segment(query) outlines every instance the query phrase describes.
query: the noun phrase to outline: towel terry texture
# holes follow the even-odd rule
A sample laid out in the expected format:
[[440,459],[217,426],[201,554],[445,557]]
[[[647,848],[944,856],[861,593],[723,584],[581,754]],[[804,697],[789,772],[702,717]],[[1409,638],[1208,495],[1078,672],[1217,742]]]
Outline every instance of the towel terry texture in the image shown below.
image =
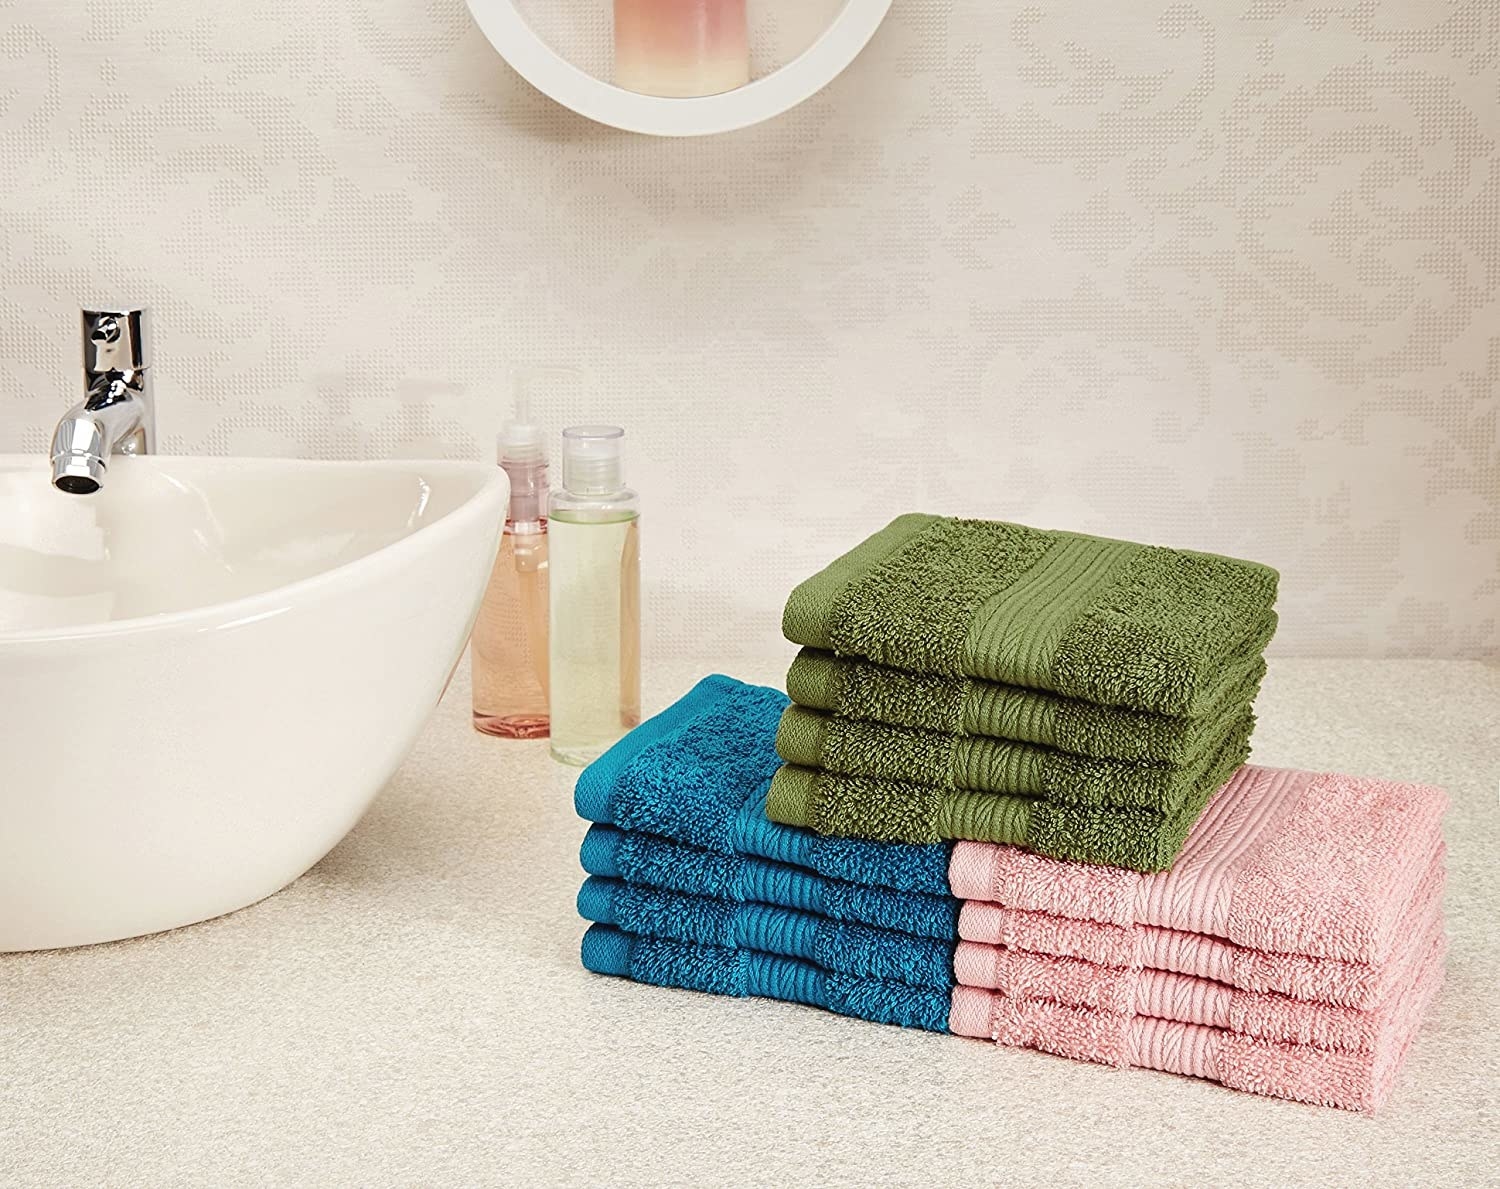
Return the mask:
[[765,810],[771,820],[826,836],[915,845],[965,839],[1019,847],[1053,858],[1157,873],[1168,869],[1211,795],[1247,757],[1254,720],[1250,708],[1265,669],[1261,653],[1275,630],[1276,572],[1255,562],[1011,524],[910,514],[897,519],[793,590],[784,610],[783,633],[804,647],[787,675],[793,702],[783,714],[776,745],[787,766],[774,776]]
[[788,829],[769,820],[764,810],[767,788],[780,763],[774,748],[775,729],[788,700],[781,692],[716,675],[705,678],[678,702],[630,732],[582,773],[575,787],[575,810],[588,820],[722,854],[748,856],[805,868],[829,879],[947,897],[949,847],[943,845],[883,846],[855,839],[824,837],[804,829]]
[[755,996],[817,1006],[849,1017],[946,1033],[952,996],[945,990],[828,971],[811,963],[749,949],[731,948],[630,935],[612,927],[594,923],[585,933],[581,947],[582,965],[595,973],[625,977],[637,982],[738,997]]
[[1444,941],[1440,898],[1434,897],[1413,914],[1412,930],[1385,968],[1389,973],[1385,995],[1363,1009],[1271,992],[1248,990],[1215,980],[1148,967],[1112,967],[1083,960],[970,941],[961,941],[953,961],[958,983],[994,991],[1012,1000],[1034,1000],[1222,1028],[1246,1036],[1332,1050],[1374,1053],[1387,1035],[1403,989],[1421,975],[1423,965]]
[[1382,964],[1394,949],[1398,925],[1429,871],[1447,799],[1438,788],[1328,773],[1314,773],[1247,765],[1219,792],[1192,831],[1176,864],[1167,872],[1152,875],[1048,859],[1010,847],[963,843],[955,848],[949,874],[954,894],[965,900],[984,900],[1011,908],[1126,927],[1146,925],[1221,938],[1246,949],[1366,964]]
[[1102,1064],[1176,1072],[1267,1095],[1367,1112],[1383,1103],[1443,974],[1445,853],[1440,824],[1447,797],[1436,787],[1246,765],[1216,794],[1169,872],[1147,874],[1049,859],[1011,847],[967,842],[954,846],[949,883],[962,900],[951,1031]]
[[774,747],[775,729],[787,699],[777,691],[713,675],[667,710],[637,728],[579,776],[574,804],[591,825],[579,853],[588,876],[577,898],[580,915],[593,923],[582,941],[583,964],[590,970],[650,983],[731,995],[786,999],[869,1020],[947,1031],[958,905],[947,889],[949,847],[890,845],[827,837],[770,823],[763,812],[769,782],[779,763]]
[[1116,1066],[1153,1069],[1216,1081],[1235,1089],[1356,1111],[1375,1112],[1388,1094],[1428,1006],[1442,983],[1444,943],[1440,932],[1421,962],[1418,975],[1404,986],[1386,1014],[1374,1044],[1366,1051],[1322,1049],[1306,1044],[1257,1038],[1225,1028],[1030,999],[1015,998],[984,988],[960,986],[954,991],[950,1027],[958,1035],[989,1038],[1001,1045],[1033,1048],[1074,1059]]
[[[952,941],[956,934],[957,901],[950,895],[907,891],[830,879],[806,868],[737,854],[708,851],[649,835],[595,824],[589,830],[580,849],[580,860],[586,873],[676,892],[736,902],[771,905],[926,938]],[[758,812],[763,804],[762,797],[754,802]]]
[[784,712],[777,733],[777,753],[789,763],[841,775],[932,785],[943,788],[1019,795],[1072,804],[1146,807],[1171,812],[1207,784],[1225,754],[1245,756],[1254,719],[1239,708],[1233,720],[1219,723],[1192,761],[1180,766],[1144,764],[1080,755],[1033,744],[904,728],[821,713],[793,704]]
[[1205,736],[1219,727],[1223,719],[1253,703],[1267,668],[1261,652],[1276,625],[1273,612],[1263,633],[1223,668],[1203,698],[1204,708],[1198,717],[1180,717],[1106,706],[1039,691],[973,679],[910,673],[858,659],[804,648],[794,660],[786,678],[788,692],[795,704],[850,719],[963,736],[976,736],[1043,745],[1076,755],[1179,766],[1202,753]]
[[1212,794],[1248,756],[1248,730],[1228,736],[1221,751],[1205,767],[1202,780],[1169,809],[1072,803],[1005,793],[984,792],[833,773],[789,764],[775,773],[764,811],[771,820],[788,826],[808,828],[820,835],[927,846],[943,840],[973,840],[1022,847],[1054,859],[1116,866],[1136,872],[1160,872],[1169,868]]
[[[1397,965],[1390,962],[1372,964],[1256,950],[1204,934],[1143,925],[1125,926],[1017,909],[986,901],[964,901],[959,920],[959,936],[966,941],[1030,953],[1080,959],[1103,967],[1159,970],[1214,981],[1233,989],[1278,994],[1298,999],[1361,1010],[1373,1009],[1390,996],[1396,984]],[[1405,918],[1398,926],[1398,936],[1415,936],[1431,913],[1440,912],[1445,881],[1442,843],[1438,844]]]
[[809,962],[827,971],[943,989],[953,986],[953,943],[829,919],[816,914],[756,903],[740,903],[674,892],[591,876],[580,889],[577,904],[580,915],[588,921],[613,926],[630,934],[729,948],[746,949]]
[[908,514],[896,520],[798,586],[785,607],[782,630],[793,643],[919,674],[976,678],[1099,704],[1169,715],[1199,716],[1217,696],[1225,665],[1244,654],[1272,625],[1278,575],[1270,567],[1224,557],[1002,523]]

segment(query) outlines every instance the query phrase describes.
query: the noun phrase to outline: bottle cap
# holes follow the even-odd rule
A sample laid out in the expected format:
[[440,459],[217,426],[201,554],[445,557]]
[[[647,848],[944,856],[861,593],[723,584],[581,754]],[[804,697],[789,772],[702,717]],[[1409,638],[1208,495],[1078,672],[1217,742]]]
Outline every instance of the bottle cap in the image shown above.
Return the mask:
[[624,489],[622,451],[624,431],[620,427],[600,425],[572,426],[564,430],[562,473],[564,487],[571,493],[600,495],[614,493]]

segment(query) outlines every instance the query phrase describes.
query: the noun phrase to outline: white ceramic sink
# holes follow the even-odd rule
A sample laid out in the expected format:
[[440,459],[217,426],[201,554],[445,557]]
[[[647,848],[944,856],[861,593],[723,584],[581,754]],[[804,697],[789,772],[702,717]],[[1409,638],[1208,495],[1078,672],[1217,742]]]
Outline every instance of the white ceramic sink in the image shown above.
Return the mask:
[[509,492],[503,471],[478,464],[413,462],[351,463],[172,457],[112,458],[103,490],[87,497],[55,491],[44,458],[0,456],[0,951],[79,945],[154,932],[226,913],[265,897],[301,876],[351,829],[409,750],[460,656],[495,554]]

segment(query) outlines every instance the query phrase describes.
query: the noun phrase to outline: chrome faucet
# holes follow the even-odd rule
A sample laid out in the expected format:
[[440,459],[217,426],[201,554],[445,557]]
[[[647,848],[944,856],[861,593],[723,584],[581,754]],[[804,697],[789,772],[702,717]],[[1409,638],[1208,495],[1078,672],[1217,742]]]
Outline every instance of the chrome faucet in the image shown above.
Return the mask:
[[147,345],[148,317],[145,309],[82,310],[82,337],[86,396],[59,421],[51,444],[52,482],[60,490],[75,494],[92,494],[100,488],[111,456],[115,454],[150,454],[155,450],[155,421]]

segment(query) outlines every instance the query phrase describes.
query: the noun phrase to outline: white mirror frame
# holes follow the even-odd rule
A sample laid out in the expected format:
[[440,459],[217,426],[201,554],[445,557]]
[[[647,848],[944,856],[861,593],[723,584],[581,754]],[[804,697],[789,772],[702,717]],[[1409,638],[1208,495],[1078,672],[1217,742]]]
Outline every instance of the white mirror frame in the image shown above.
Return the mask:
[[837,77],[868,43],[888,12],[892,0],[847,0],[818,40],[790,63],[731,92],[699,98],[669,98],[640,95],[595,78],[568,62],[534,32],[512,0],[467,0],[473,19],[501,56],[531,85],[565,107],[599,123],[642,134],[681,137],[706,135],[736,130],[771,118],[806,100]]

